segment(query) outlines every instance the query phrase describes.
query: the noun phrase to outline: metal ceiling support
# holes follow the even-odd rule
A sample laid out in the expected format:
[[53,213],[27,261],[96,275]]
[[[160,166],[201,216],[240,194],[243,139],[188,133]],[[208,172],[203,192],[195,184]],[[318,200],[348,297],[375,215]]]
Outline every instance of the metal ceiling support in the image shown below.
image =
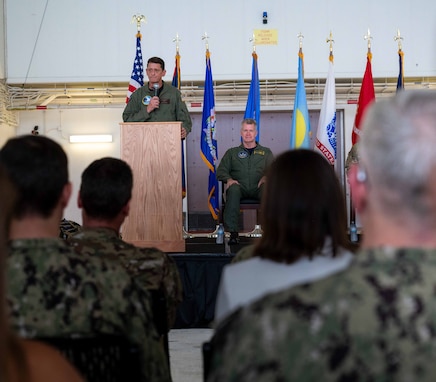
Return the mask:
[[[124,107],[127,89],[127,83],[103,83],[99,84],[91,83],[70,83],[66,84],[30,84],[23,86],[7,84],[7,110],[26,110],[52,108],[103,107]],[[287,108],[292,108],[297,82],[288,80],[261,80],[260,85],[261,105]],[[215,81],[214,88],[217,108],[221,107],[232,108],[245,108],[250,85],[250,81]],[[360,91],[361,79],[352,78],[343,79],[335,78],[337,103],[344,103],[357,100]],[[201,107],[204,94],[204,81],[193,81],[183,83],[181,87],[182,97],[189,107]],[[316,79],[305,79],[306,94],[309,105],[321,105],[325,84],[325,79],[314,78]],[[376,96],[385,96],[395,93],[397,78],[374,78],[374,85]],[[425,78],[405,78],[405,89],[420,88],[427,88],[436,89],[436,77],[429,77]]]

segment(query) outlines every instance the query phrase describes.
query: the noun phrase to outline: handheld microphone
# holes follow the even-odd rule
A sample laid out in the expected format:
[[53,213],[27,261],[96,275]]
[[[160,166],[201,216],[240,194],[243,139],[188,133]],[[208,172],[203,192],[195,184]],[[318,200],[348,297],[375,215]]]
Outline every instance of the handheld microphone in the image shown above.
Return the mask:
[[158,96],[159,83],[158,85],[158,83],[154,83],[153,85],[154,91],[154,96]]

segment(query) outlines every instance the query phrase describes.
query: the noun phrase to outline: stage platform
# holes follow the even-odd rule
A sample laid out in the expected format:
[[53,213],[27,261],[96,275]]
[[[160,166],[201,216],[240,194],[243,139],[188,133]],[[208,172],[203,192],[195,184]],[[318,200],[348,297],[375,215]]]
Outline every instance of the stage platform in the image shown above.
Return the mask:
[[227,237],[224,244],[216,244],[214,238],[201,237],[186,239],[186,252],[182,253],[169,253],[169,256],[173,258],[178,268],[183,287],[184,295],[184,301],[178,306],[176,322],[173,328],[204,328],[211,327],[213,323],[216,296],[221,275],[222,269],[226,264],[230,263],[236,253],[245,246],[254,243],[258,238],[240,237],[240,244],[229,246]]

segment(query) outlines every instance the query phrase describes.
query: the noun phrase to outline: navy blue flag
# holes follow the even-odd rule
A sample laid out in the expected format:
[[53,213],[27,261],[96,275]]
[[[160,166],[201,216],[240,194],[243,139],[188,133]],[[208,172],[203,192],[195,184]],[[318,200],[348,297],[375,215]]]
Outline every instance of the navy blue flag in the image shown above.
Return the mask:
[[[180,90],[181,84],[181,80],[180,59],[180,55],[178,50],[177,50],[175,58],[175,68],[174,70],[172,82],[172,86],[173,86]],[[186,184],[185,163],[184,142],[183,140],[181,145],[182,159],[182,198],[186,198]]]
[[218,181],[216,177],[216,167],[218,154],[216,136],[215,102],[213,84],[210,56],[209,50],[206,50],[206,71],[204,89],[204,95],[202,119],[201,142],[201,150],[200,154],[202,159],[209,169],[208,194],[208,207],[214,219],[218,221],[219,211],[219,192]]
[[399,60],[399,74],[397,82],[397,86],[396,91],[403,90],[404,88],[404,77],[403,66],[404,54],[402,50],[400,49],[398,50]]

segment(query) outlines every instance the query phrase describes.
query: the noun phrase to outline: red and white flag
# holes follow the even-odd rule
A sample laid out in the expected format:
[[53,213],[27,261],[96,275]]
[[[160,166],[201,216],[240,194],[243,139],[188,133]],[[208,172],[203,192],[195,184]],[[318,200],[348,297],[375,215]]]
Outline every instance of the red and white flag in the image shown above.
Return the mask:
[[357,110],[354,124],[352,134],[352,144],[357,143],[360,138],[361,130],[361,124],[362,118],[367,108],[375,99],[375,95],[371,64],[372,54],[368,51],[367,57],[367,61],[366,68],[363,79],[359,97]]

